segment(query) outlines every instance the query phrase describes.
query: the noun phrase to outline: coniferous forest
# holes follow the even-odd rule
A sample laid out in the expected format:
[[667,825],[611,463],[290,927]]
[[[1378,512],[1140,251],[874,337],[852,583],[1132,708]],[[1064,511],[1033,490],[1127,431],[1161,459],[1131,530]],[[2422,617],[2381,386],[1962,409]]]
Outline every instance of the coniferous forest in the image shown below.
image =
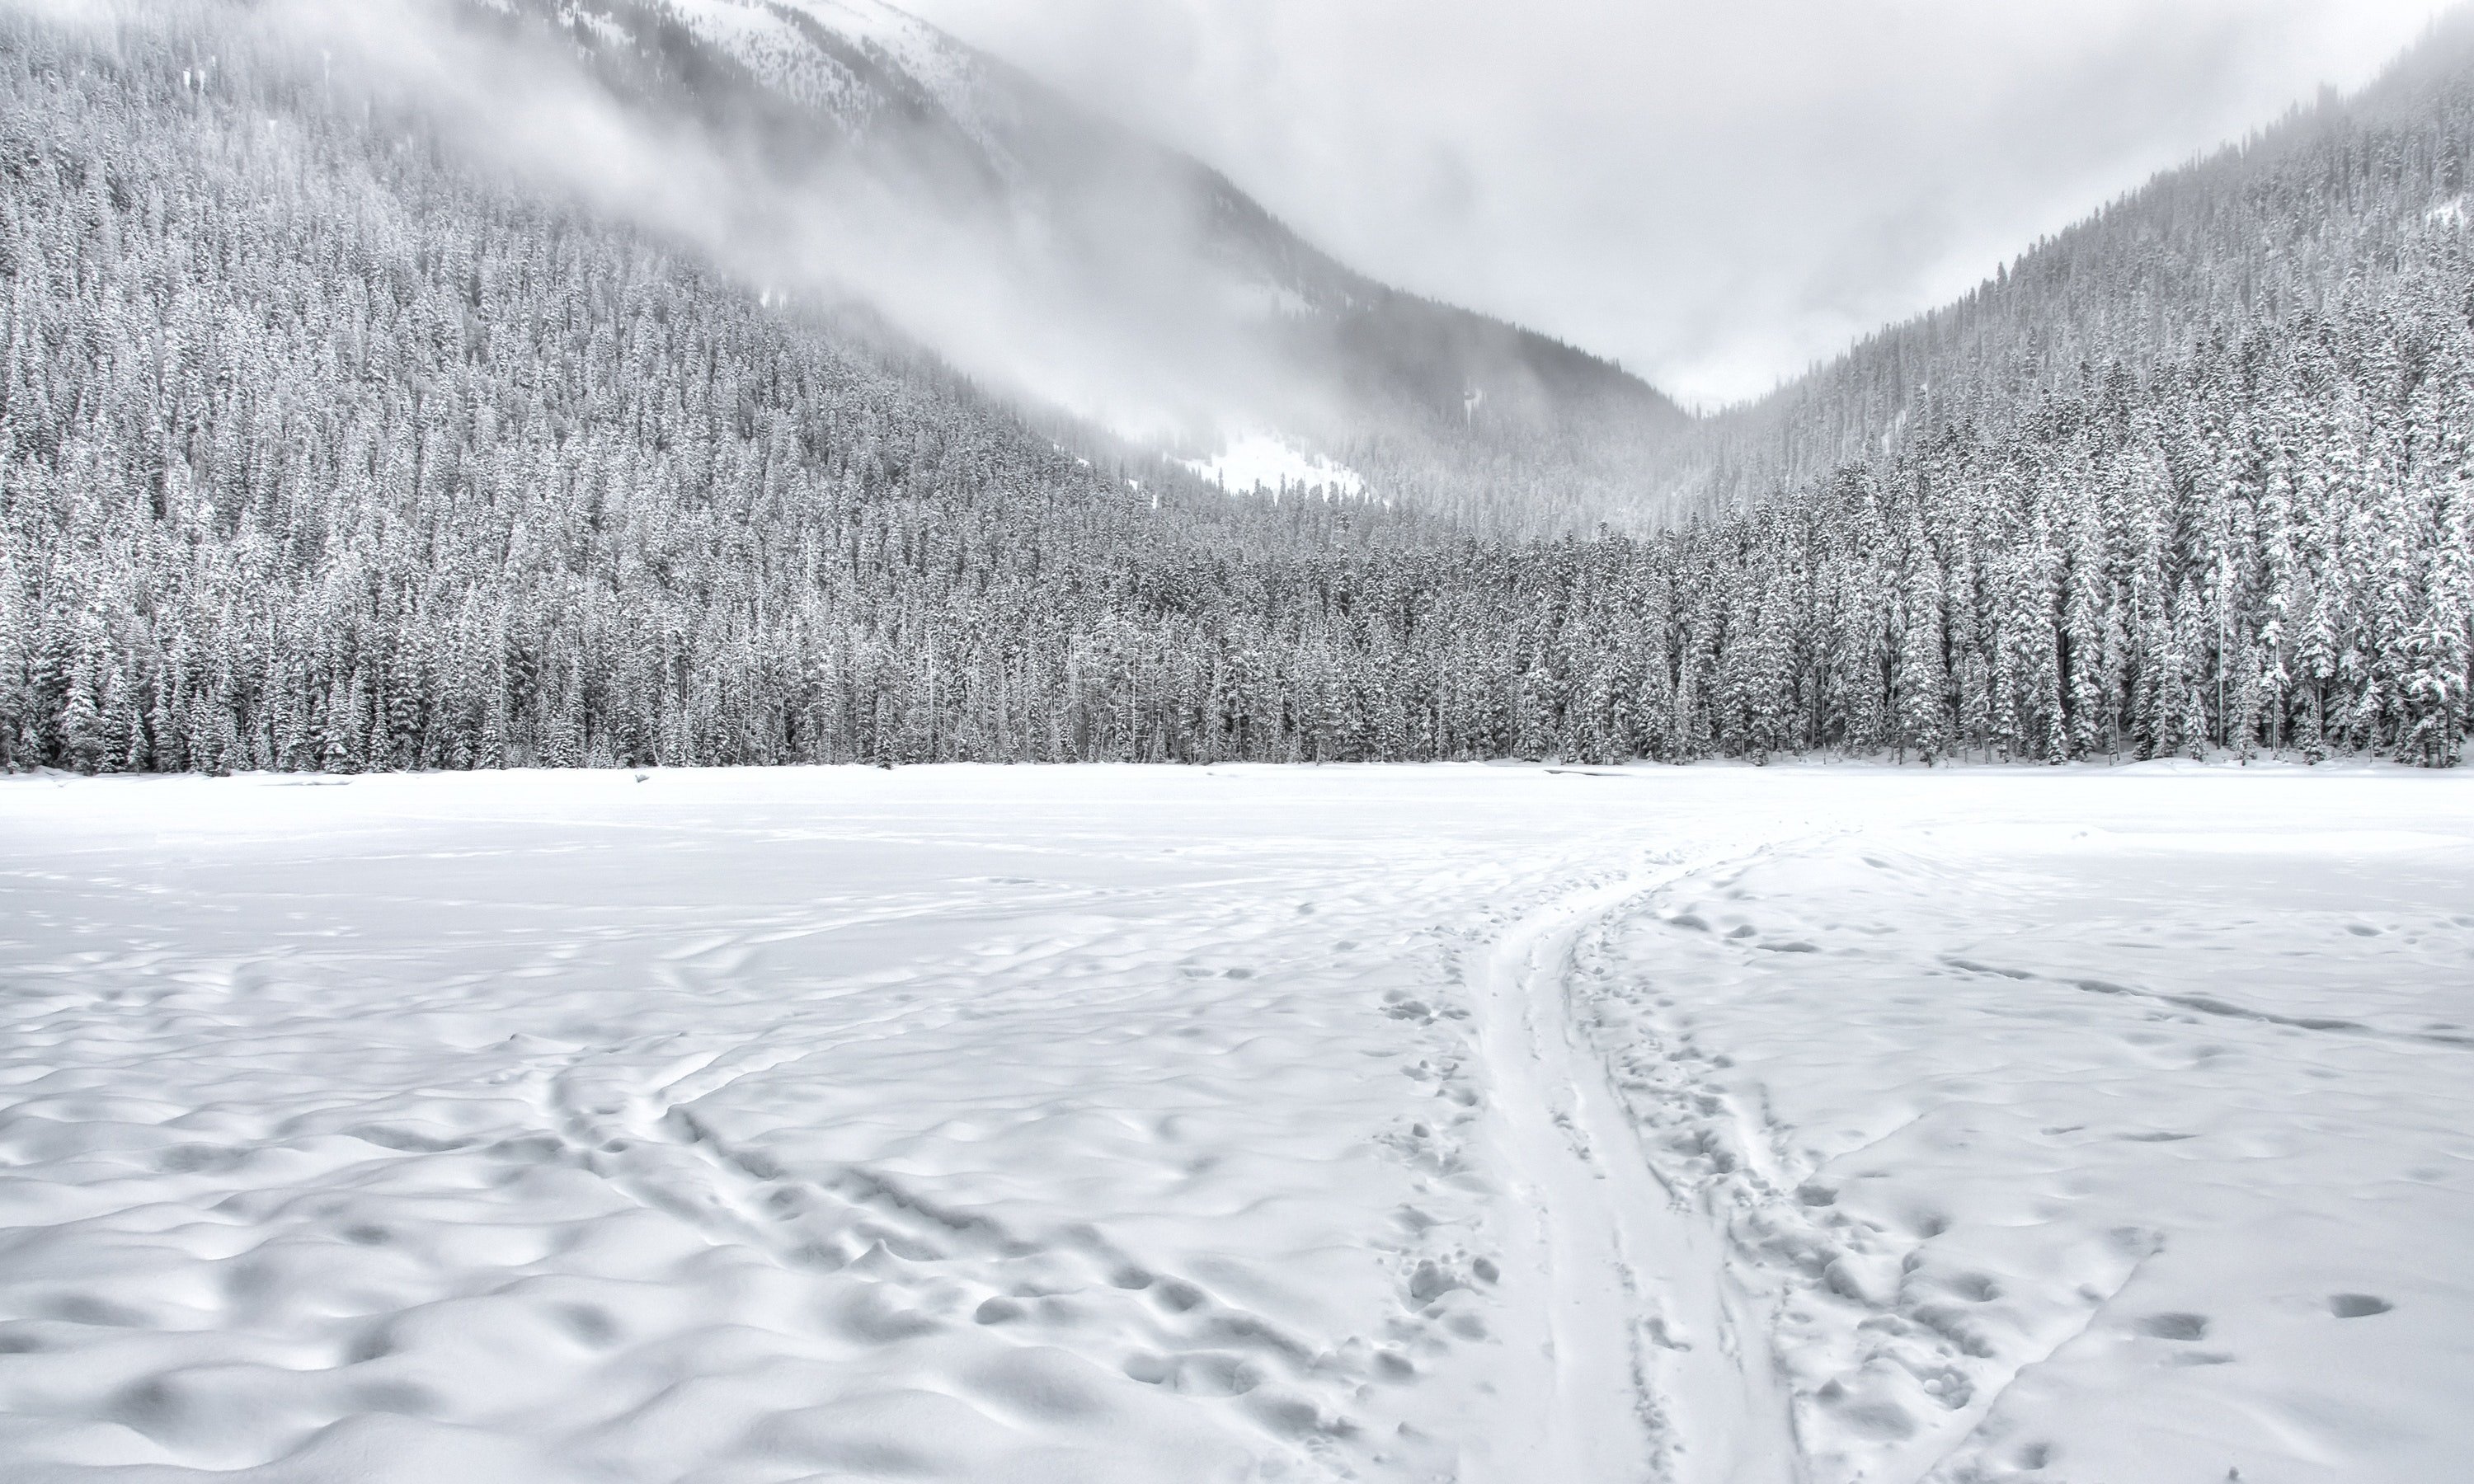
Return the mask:
[[2047,762],[2229,752],[2457,762],[2465,743],[2474,645],[2474,251],[2461,194],[2474,156],[2474,66],[2421,61],[2365,104],[2327,106],[2175,177],[2007,269],[1981,312],[1880,338],[1770,405],[1678,436],[1675,477],[1726,485],[1696,518],[1656,527],[1600,509],[1558,539],[1514,539],[1400,501],[1233,495],[1027,414],[843,313],[782,309],[658,238],[496,182],[414,124],[350,108],[175,35],[89,40],[16,16],[0,23],[0,766],[117,772],[838,762],[1873,756]]

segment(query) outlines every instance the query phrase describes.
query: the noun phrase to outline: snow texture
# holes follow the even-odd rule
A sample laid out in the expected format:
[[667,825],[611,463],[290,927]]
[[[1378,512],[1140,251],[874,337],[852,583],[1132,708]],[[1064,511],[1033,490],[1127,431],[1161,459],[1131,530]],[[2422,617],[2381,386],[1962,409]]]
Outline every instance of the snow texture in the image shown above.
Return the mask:
[[1329,495],[1356,496],[1364,490],[1360,475],[1322,455],[1307,455],[1275,436],[1257,433],[1236,438],[1221,452],[1208,459],[1183,461],[1184,467],[1205,481],[1234,492],[1271,491],[1275,494],[1315,490]]
[[0,780],[0,1477],[41,1481],[1077,1480],[2432,1480],[2456,1472],[2474,1374],[2474,1293],[2461,1257],[2474,1216],[2474,779],[2396,768],[2111,769],[964,768]]
[[[877,109],[886,107],[885,89],[915,90],[934,101],[995,158],[1009,159],[996,130],[981,115],[996,103],[982,75],[984,64],[976,55],[924,22],[874,0],[662,0],[667,12],[693,34],[749,68],[761,81],[852,126],[864,127]],[[819,31],[864,57],[876,75],[865,78],[816,41]]]

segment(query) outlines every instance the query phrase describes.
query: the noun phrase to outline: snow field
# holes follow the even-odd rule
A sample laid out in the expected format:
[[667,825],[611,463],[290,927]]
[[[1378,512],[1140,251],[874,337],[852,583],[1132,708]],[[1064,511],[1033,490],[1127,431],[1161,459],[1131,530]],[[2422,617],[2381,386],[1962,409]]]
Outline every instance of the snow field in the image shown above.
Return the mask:
[[2462,1460],[2474,1348],[2462,1326],[2474,1296],[2453,1256],[2474,1209],[2474,845],[2459,811],[2429,819],[2368,791],[2332,800],[2281,779],[2252,790],[2206,778],[2175,808],[1880,828],[1683,881],[1607,922],[1578,958],[1582,1013],[1661,1176],[1727,1231],[1730,1269],[1766,1303],[1808,1465],[1820,1478],[2442,1478]]
[[2116,770],[951,769],[0,781],[0,1474],[12,1480],[1295,1479],[2423,1479],[2448,1476],[2474,1372],[2474,1294],[2458,1263],[2474,1186],[2474,788],[2452,775],[2161,766]]

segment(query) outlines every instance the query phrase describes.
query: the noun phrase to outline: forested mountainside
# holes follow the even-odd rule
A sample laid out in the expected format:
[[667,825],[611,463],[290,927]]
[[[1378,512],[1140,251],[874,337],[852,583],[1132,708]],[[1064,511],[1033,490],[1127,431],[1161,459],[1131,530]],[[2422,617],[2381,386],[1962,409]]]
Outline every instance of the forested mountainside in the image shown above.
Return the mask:
[[768,299],[659,234],[517,188],[406,115],[335,105],[325,86],[174,27],[69,28],[12,11],[0,24],[0,765],[110,771],[865,761],[1694,757],[1833,751],[2048,760],[2268,749],[2454,762],[2465,737],[2474,564],[2474,244],[2445,211],[2307,306],[2223,325],[2173,356],[2112,357],[1972,419],[1936,414],[1895,445],[1752,509],[1649,536],[1516,542],[1478,539],[1401,505],[1224,497],[1158,467],[1096,467],[939,365]]
[[2458,232],[2474,161],[2474,13],[2456,12],[2357,97],[2328,93],[2243,142],[2168,173],[2028,251],[1956,302],[1881,332],[1758,402],[1713,417],[1664,455],[1672,501],[1686,508],[1739,507],[1928,440],[1951,423],[2004,430],[2092,373],[2116,365],[2140,375],[2200,356],[2209,343],[2339,311],[2341,299],[2380,297],[2393,280],[2421,272],[2425,239]]

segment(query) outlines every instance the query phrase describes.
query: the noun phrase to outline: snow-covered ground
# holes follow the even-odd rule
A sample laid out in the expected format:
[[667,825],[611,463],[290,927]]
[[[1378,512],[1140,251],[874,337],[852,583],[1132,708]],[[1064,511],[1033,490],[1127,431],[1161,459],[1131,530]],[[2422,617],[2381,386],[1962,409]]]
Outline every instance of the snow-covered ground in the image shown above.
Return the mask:
[[2387,769],[994,769],[0,781],[0,1479],[156,1481],[971,1480],[2437,1480],[2462,1476],[2474,1423],[2474,778]]

